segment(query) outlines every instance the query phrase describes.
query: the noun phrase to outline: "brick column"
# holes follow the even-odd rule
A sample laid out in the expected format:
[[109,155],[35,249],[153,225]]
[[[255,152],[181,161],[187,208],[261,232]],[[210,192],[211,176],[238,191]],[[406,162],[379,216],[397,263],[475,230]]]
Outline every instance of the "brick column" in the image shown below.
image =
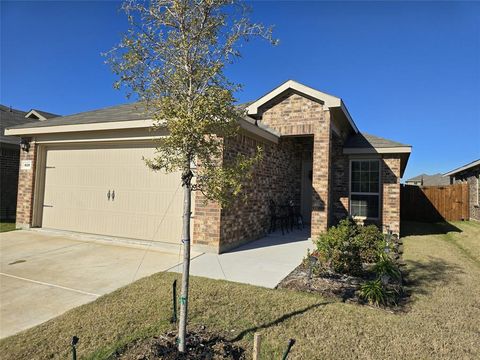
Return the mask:
[[[200,251],[219,253],[221,248],[221,213],[222,209],[220,204],[214,201],[210,201],[203,195],[201,191],[196,191],[193,204],[192,203],[193,215],[193,229],[192,244]],[[197,171],[201,173],[202,164],[197,162]],[[222,166],[224,160],[221,158],[217,160],[218,166]],[[224,147],[223,139],[218,139]],[[221,156],[224,156],[223,151]]]
[[313,174],[312,185],[313,189],[312,202],[311,235],[314,240],[321,232],[326,230],[328,225],[329,194],[330,172],[330,140],[331,126],[330,111],[322,111],[322,117],[314,123],[313,165]]
[[400,158],[395,155],[390,155],[387,157],[385,156],[382,160],[382,168],[381,177],[383,186],[382,193],[382,224],[385,231],[387,226],[391,230],[396,234],[400,234]]
[[194,204],[193,229],[193,239],[192,244],[200,250],[218,253],[221,249],[220,238],[221,206],[216,202],[208,201],[200,191],[196,191]]
[[[28,152],[20,150],[20,161],[18,183],[17,205],[16,216],[16,225],[20,228],[29,228],[32,226],[33,206],[34,188],[35,180],[36,158],[37,147],[34,141],[32,141]],[[22,162],[31,160],[31,167],[22,169]]]

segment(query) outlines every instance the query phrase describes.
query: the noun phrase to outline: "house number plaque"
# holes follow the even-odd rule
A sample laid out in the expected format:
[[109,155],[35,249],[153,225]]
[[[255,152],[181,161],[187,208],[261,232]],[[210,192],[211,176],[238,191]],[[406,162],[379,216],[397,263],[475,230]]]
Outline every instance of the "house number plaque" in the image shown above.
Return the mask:
[[25,170],[30,171],[32,168],[32,160],[22,160],[21,163],[20,168],[21,170]]

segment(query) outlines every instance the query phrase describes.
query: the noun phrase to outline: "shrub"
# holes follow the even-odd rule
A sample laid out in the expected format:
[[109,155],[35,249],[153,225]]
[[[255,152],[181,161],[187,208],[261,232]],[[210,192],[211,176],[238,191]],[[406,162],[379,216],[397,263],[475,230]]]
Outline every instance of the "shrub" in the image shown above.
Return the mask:
[[341,221],[337,226],[329,228],[327,232],[321,234],[317,243],[317,252],[321,263],[332,270],[339,273],[353,274],[353,275],[361,273],[362,269],[362,260],[360,254],[360,249],[355,238],[358,232],[357,226],[351,221],[346,219]]
[[360,290],[360,296],[371,304],[377,305],[377,306],[381,305],[385,305],[387,302],[387,294],[385,289],[380,279],[368,281],[361,285]]
[[357,226],[356,240],[358,244],[360,250],[360,254],[363,263],[376,263],[379,259],[379,253],[384,251],[385,244],[384,235],[380,231],[377,226],[373,225],[366,226]]
[[376,264],[374,265],[373,270],[379,277],[386,275],[395,280],[400,280],[401,276],[401,272],[388,255],[381,251],[378,255],[379,258]]
[[329,228],[327,232],[321,234],[317,242],[317,252],[319,255],[319,259],[324,266],[336,272],[355,275],[361,273],[363,263],[373,263],[379,261],[379,253],[384,250],[385,245],[384,236],[375,225],[363,226],[359,226],[350,219],[344,219],[336,226]]

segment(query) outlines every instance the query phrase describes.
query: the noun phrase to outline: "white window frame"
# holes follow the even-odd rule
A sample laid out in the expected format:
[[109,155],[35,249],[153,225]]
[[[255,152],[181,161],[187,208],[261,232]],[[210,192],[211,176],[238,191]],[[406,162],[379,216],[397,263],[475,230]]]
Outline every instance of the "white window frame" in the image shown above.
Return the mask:
[[[382,182],[382,175],[381,177],[382,172],[381,159],[377,158],[354,158],[349,160],[349,213],[354,219],[365,220],[379,220],[381,216],[381,212],[382,210],[381,206]],[[370,162],[377,161],[379,166],[379,176],[378,180],[379,184],[378,188],[378,192],[375,193],[371,192],[352,192],[352,162],[361,162],[366,161]],[[352,195],[378,195],[378,217],[352,216],[352,198],[351,200]]]

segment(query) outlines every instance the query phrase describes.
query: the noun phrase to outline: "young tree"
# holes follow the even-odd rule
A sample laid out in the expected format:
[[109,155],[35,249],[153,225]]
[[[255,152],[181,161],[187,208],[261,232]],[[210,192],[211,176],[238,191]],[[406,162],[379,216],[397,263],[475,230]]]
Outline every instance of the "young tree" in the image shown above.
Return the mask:
[[261,37],[274,44],[271,28],[249,21],[249,9],[238,0],[152,0],[148,1],[128,0],[123,3],[122,8],[128,16],[130,28],[119,44],[105,55],[119,79],[114,85],[118,88],[124,85],[129,89],[129,95],[136,94],[155,121],[154,129],[167,128],[169,136],[156,143],[156,158],[146,160],[149,167],[167,172],[181,171],[184,196],[183,227],[182,239],[184,256],[180,305],[179,336],[178,350],[185,352],[189,281],[191,194],[192,190],[201,191],[207,198],[225,204],[232,196],[240,194],[242,182],[251,167],[259,158],[258,154],[250,158],[239,156],[234,163],[217,166],[222,154],[222,146],[224,139],[234,136],[238,130],[238,119],[241,115],[235,105],[234,93],[239,89],[239,85],[227,80],[223,69],[241,55],[239,49],[242,43],[256,37]]

